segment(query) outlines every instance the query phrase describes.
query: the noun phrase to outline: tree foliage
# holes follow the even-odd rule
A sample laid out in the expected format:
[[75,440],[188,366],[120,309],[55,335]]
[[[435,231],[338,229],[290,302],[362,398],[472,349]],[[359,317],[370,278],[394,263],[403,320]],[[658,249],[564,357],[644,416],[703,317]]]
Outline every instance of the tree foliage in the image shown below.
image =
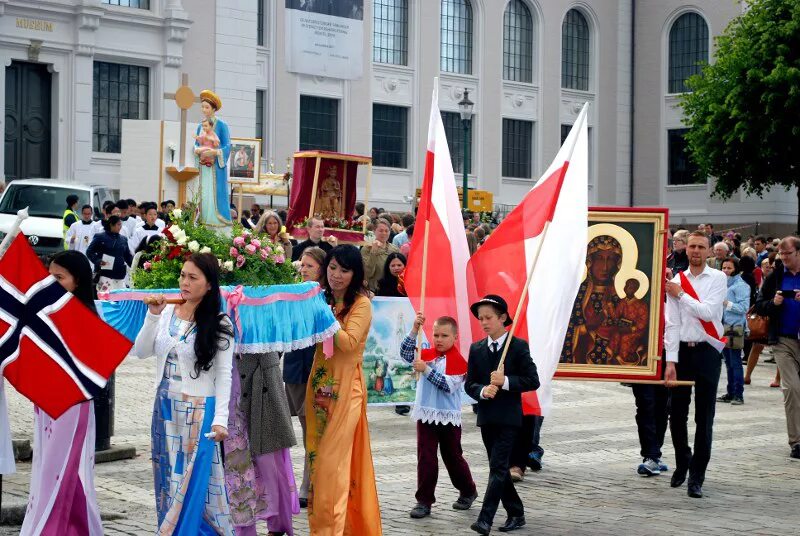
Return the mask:
[[741,188],[749,194],[761,195],[773,186],[793,187],[798,184],[800,177],[800,0],[750,0],[747,11],[733,20],[716,41],[717,46],[713,62],[705,67],[700,75],[693,76],[687,81],[691,92],[683,95],[682,100],[688,131],[686,135],[690,157],[697,164],[702,175],[716,177],[715,194],[723,199],[728,198]]

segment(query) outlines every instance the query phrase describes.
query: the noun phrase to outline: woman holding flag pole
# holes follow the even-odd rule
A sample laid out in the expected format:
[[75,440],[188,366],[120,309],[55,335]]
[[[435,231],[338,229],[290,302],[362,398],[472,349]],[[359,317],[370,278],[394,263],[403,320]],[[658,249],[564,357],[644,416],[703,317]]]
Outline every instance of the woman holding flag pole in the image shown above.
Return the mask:
[[[84,534],[88,536],[102,536],[103,530],[94,484],[95,421],[94,402],[88,399],[72,407],[56,419],[52,419],[38,407],[34,407],[34,445],[28,506],[20,535],[43,536],[66,534]],[[88,259],[79,251],[64,251],[56,254],[50,263],[49,272],[67,291],[72,293],[85,307],[96,314],[93,293],[92,271]]]

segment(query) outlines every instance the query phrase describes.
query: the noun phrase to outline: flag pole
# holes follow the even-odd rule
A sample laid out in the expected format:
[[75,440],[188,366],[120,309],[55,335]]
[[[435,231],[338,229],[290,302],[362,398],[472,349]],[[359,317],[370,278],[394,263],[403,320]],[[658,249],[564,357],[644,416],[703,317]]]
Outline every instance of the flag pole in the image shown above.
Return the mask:
[[521,295],[513,320],[512,325],[505,342],[502,355],[497,368],[498,372],[503,369],[504,363],[510,344],[510,342],[516,331],[523,304],[527,296],[528,290],[531,283],[533,274],[537,265],[542,246],[545,240],[551,220],[546,220],[538,242],[536,251],[528,273],[526,282]]
[[[424,220],[424,232],[422,256],[422,272],[420,296],[420,311],[424,316],[426,289],[427,268],[428,254],[429,230],[429,220]],[[416,358],[419,359],[420,353],[420,349],[423,329],[420,329],[417,334],[416,354]],[[419,379],[419,371],[415,374]]]

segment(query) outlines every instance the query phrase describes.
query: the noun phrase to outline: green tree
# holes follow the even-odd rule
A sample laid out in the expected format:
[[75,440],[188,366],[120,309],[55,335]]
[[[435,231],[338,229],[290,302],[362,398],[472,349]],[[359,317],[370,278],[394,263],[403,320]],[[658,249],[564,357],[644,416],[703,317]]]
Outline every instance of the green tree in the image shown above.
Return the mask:
[[[746,193],[760,196],[772,187],[792,188],[800,183],[800,2],[796,0],[750,0],[746,11],[732,21],[716,41],[715,61],[704,68],[701,74],[691,77],[687,83],[692,92],[683,95],[684,120],[689,129],[686,135],[690,157],[697,164],[702,175],[716,177],[714,194],[725,200],[742,188]],[[797,228],[800,232],[800,191],[798,191],[798,214]]]

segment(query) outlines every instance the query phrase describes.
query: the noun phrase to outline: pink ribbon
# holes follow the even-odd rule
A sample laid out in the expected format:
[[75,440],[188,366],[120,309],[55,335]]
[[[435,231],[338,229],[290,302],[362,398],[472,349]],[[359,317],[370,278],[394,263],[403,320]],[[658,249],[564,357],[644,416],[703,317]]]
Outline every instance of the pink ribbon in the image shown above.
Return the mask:
[[238,307],[245,299],[244,293],[242,285],[238,285],[234,290],[229,292],[223,291],[222,292],[223,297],[227,300],[229,314],[236,326],[238,335],[237,339],[240,339],[242,334],[241,321],[238,311]]

